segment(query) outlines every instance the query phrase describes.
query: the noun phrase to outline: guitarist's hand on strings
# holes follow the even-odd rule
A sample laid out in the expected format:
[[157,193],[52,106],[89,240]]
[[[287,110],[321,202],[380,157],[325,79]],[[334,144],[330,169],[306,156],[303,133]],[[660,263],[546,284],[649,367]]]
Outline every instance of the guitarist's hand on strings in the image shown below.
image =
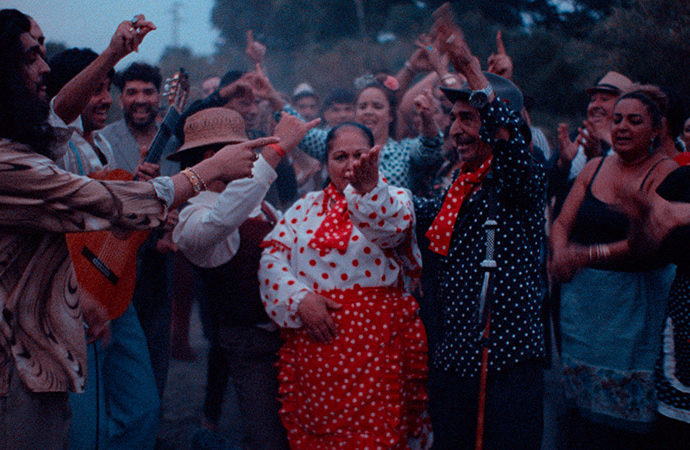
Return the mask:
[[102,338],[102,344],[106,346],[109,342],[111,333],[109,316],[103,305],[89,295],[83,288],[80,292],[79,300],[86,328],[87,342],[90,343]]
[[141,162],[137,167],[134,176],[138,179],[142,181],[147,181],[160,175],[160,166],[157,164],[146,162]]

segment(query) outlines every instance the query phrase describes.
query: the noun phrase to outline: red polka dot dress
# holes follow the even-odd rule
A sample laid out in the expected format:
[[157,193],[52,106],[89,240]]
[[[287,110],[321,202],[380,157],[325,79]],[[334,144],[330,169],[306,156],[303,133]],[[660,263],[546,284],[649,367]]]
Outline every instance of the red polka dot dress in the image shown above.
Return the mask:
[[[295,203],[266,239],[259,272],[262,299],[269,316],[284,329],[286,342],[279,355],[281,415],[292,448],[407,448],[412,439],[424,443],[430,429],[426,409],[428,401],[425,386],[427,376],[425,332],[417,315],[417,301],[401,289],[403,272],[418,272],[420,257],[413,232],[415,219],[409,190],[391,187],[382,178],[370,193],[359,195],[350,185],[342,195],[329,189],[310,193]],[[339,333],[331,345],[315,342],[304,330],[297,311],[300,302],[308,292],[315,292],[337,301],[343,307],[330,311]]]

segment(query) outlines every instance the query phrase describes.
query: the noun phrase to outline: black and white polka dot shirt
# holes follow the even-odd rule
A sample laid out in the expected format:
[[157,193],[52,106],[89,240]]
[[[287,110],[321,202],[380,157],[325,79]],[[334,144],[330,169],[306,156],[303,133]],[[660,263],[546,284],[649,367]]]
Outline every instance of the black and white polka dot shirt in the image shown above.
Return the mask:
[[[435,261],[428,266],[436,268],[434,272],[423,275],[437,278],[439,308],[434,308],[442,313],[440,341],[431,358],[433,367],[438,370],[453,372],[469,377],[479,373],[481,362],[480,334],[483,328],[478,317],[479,300],[483,278],[480,263],[484,260],[486,249],[484,223],[489,217],[487,189],[491,183],[496,193],[498,224],[494,257],[499,267],[494,275],[488,360],[490,370],[497,371],[524,361],[542,358],[544,350],[541,315],[543,278],[542,255],[544,239],[545,177],[543,168],[532,159],[528,146],[518,130],[518,116],[497,99],[481,110],[482,124],[479,136],[492,147],[493,157],[490,177],[464,202],[454,226],[448,257],[426,251]],[[428,241],[423,237],[442,206],[445,194],[429,199],[414,197],[420,245],[428,245]],[[498,140],[493,137],[500,126],[510,131],[511,140]]]

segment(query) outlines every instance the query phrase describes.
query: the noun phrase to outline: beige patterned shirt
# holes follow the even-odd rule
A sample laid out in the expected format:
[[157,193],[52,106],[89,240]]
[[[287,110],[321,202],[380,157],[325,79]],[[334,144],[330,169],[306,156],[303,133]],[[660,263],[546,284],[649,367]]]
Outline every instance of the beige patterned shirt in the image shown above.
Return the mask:
[[165,204],[158,197],[150,182],[97,181],[61,170],[52,160],[36,153],[28,147],[0,138],[0,396],[8,391],[9,371],[12,364],[26,386],[34,392],[83,391],[86,379],[86,349],[78,286],[63,233],[112,228],[141,229],[157,226],[165,216]]

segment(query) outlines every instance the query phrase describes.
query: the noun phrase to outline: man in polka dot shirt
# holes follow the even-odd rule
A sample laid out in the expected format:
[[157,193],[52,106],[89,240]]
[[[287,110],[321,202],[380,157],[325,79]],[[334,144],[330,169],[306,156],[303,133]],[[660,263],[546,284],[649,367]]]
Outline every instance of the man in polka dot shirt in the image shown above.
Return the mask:
[[[443,89],[446,96],[454,103],[450,138],[464,164],[451,187],[441,196],[430,199],[418,198],[414,200],[420,237],[420,246],[429,247],[430,265],[436,270],[423,276],[435,277],[437,312],[440,316],[440,338],[430,357],[430,399],[435,448],[475,448],[481,371],[488,366],[483,434],[485,448],[539,448],[542,434],[543,356],[543,326],[540,318],[542,274],[540,252],[543,241],[545,194],[544,170],[532,160],[528,146],[529,140],[515,111],[521,110],[522,96],[515,86],[500,77],[482,73],[479,61],[471,52],[458,27],[440,18],[435,25],[439,40],[450,54],[455,69],[467,78],[465,89]],[[493,274],[493,289],[486,299],[490,326],[487,366],[482,365],[482,333],[487,319],[480,320],[479,307],[484,274],[480,266],[486,255],[486,232],[482,225],[490,218],[497,220],[494,257],[498,267]]]

